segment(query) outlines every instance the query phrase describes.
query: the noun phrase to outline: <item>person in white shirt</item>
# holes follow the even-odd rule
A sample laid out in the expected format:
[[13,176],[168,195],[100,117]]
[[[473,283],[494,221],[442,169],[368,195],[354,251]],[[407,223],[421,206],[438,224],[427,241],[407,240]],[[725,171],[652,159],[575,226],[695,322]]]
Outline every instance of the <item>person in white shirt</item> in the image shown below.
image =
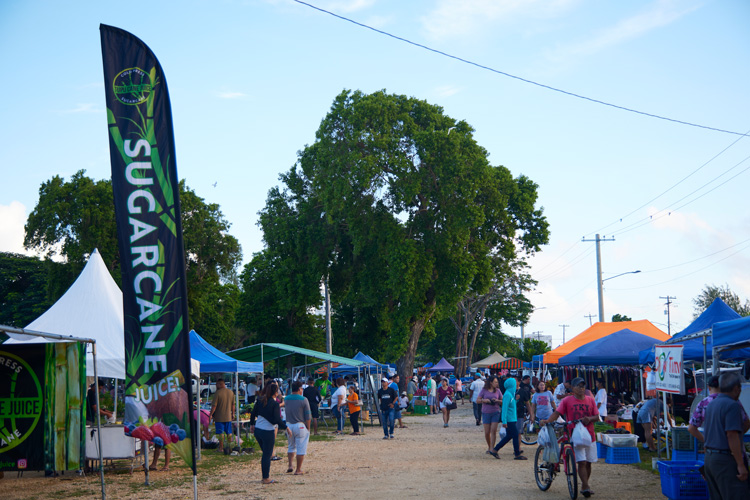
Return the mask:
[[469,389],[470,396],[473,407],[474,415],[476,422],[477,426],[481,425],[481,410],[482,404],[477,402],[480,393],[484,386],[484,381],[483,381],[479,372],[474,373],[475,380],[470,384]]
[[607,394],[604,383],[603,379],[597,379],[596,382],[597,394],[596,392],[595,400],[600,417],[604,420],[607,415]]
[[558,403],[567,396],[571,394],[571,390],[570,383],[566,381],[558,385],[554,391],[554,395]]
[[255,402],[257,392],[259,388],[256,384],[256,379],[252,378],[249,382],[246,387],[245,394],[245,400],[246,404],[249,404]]

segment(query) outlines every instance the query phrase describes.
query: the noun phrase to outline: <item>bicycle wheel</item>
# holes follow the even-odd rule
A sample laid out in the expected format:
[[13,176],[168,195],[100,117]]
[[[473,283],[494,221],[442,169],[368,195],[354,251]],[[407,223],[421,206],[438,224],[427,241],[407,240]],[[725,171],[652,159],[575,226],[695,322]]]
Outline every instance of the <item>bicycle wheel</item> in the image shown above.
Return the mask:
[[564,462],[564,467],[569,491],[571,499],[576,500],[578,493],[578,481],[576,463],[574,450],[570,444],[566,444],[563,448],[562,453],[562,458]]
[[532,425],[530,419],[528,418],[524,420],[523,429],[520,437],[523,444],[529,445],[533,445],[537,443],[538,437],[539,427],[535,424]]
[[550,487],[554,478],[554,471],[552,465],[547,462],[544,462],[542,457],[544,449],[544,446],[539,446],[536,452],[534,462],[534,474],[537,485],[541,491],[547,491]]

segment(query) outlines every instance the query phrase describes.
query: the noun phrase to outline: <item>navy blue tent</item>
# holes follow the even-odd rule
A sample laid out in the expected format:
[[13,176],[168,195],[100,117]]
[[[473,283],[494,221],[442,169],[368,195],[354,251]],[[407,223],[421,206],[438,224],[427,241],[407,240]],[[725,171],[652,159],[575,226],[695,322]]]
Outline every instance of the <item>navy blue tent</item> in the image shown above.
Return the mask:
[[596,366],[607,365],[634,365],[639,363],[639,352],[661,342],[649,336],[638,333],[628,329],[623,329],[580,347],[569,354],[559,359],[558,365],[592,365]]
[[[740,318],[741,316],[728,306],[722,299],[717,297],[709,307],[685,329],[673,336],[673,339],[677,339],[705,330],[710,329],[715,324]],[[694,338],[683,343],[683,361],[703,361],[703,342],[702,338]],[[649,348],[641,352],[639,358],[640,364],[646,364],[654,362],[655,357],[653,348]],[[708,335],[706,348],[709,357],[711,356],[712,346],[712,337]]]
[[[716,347],[720,347],[743,343],[750,342],[750,317],[743,317],[743,318],[717,323],[713,327],[713,333],[712,344]],[[744,348],[724,351],[718,354],[721,359],[740,360],[745,360],[750,359],[750,348]]]
[[200,369],[202,373],[263,373],[263,363],[257,362],[249,362],[239,361],[221,352],[207,342],[193,330],[189,331],[191,356],[200,362]]

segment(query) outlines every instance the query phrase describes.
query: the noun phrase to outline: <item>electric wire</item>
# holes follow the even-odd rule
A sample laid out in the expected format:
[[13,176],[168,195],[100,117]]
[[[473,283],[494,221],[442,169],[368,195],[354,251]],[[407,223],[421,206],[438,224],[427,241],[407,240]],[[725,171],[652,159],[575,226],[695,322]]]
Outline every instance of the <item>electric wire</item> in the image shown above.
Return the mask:
[[531,80],[483,65],[410,40],[373,27],[340,15],[300,0],[292,0],[297,3],[361,27],[391,38],[469,65],[523,82],[566,95],[598,104],[648,117],[684,125],[733,135],[746,136],[742,133],[708,126],[671,118],[626,107],[567,91]]

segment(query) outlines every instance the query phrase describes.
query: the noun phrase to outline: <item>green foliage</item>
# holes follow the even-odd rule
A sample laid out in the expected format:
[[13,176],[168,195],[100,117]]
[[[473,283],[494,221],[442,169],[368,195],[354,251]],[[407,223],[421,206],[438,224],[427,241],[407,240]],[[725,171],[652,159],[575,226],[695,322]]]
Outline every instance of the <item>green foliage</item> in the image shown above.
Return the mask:
[[[60,255],[64,258],[66,265],[47,264],[47,295],[55,300],[59,298],[80,273],[94,248],[98,248],[114,280],[121,284],[120,258],[117,237],[112,186],[109,180],[94,181],[81,170],[66,181],[57,176],[42,184],[38,203],[28,218],[24,245],[47,256]],[[242,256],[239,242],[228,233],[230,225],[216,204],[207,203],[188,187],[183,180],[179,184],[186,266],[190,327],[195,329],[210,343],[225,347],[235,347],[243,332],[235,328],[235,316],[240,303],[236,271]]]
[[253,310],[268,316],[259,323],[281,327],[282,318],[286,318],[286,329],[321,301],[320,284],[325,275],[329,278],[334,315],[334,349],[351,353],[359,347],[384,361],[399,359],[399,371],[409,374],[422,331],[431,334],[435,322],[452,314],[457,303],[472,286],[477,293],[487,292],[500,268],[510,268],[519,253],[531,254],[548,240],[548,227],[541,211],[536,209],[536,185],[523,175],[514,179],[507,168],[490,166],[486,151],[475,142],[471,126],[444,115],[442,108],[405,96],[345,91],[338,95],[316,134],[316,141],[299,153],[297,164],[282,178],[284,189],[272,189],[260,218],[267,246],[262,261],[246,269],[245,294],[263,290],[253,279],[276,284],[273,291],[265,292],[265,303],[282,300],[281,307],[262,312],[257,299],[249,298]]
[[739,296],[731,290],[727,283],[723,287],[714,285],[706,285],[699,295],[693,299],[694,309],[694,318],[697,318],[701,313],[707,309],[716,298],[720,298],[730,307],[742,316],[750,316],[750,301],[746,299],[743,303]]
[[612,316],[612,322],[621,322],[632,321],[632,319],[626,315],[622,315],[618,313]]
[[50,307],[59,296],[56,288],[52,294],[48,285],[48,275],[51,269],[62,266],[51,261],[44,261],[39,258],[4,252],[0,252],[0,324],[19,327],[25,327]]

